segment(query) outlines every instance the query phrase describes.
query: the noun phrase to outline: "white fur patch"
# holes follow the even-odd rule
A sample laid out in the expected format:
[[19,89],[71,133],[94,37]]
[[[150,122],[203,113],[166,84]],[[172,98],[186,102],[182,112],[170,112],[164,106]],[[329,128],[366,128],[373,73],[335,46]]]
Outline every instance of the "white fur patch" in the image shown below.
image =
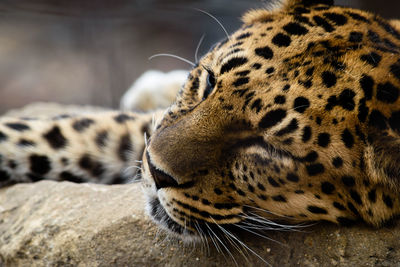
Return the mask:
[[184,70],[176,70],[166,73],[154,70],[149,70],[140,76],[126,92],[121,99],[120,106],[121,110],[132,110],[147,111],[169,107],[174,101],[178,92],[187,78],[189,72]]

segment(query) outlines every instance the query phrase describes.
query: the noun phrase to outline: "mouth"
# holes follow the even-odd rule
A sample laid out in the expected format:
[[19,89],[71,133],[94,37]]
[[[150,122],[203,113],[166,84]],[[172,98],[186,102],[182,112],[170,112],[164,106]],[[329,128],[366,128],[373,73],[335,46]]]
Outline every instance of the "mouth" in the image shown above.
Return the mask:
[[[218,231],[218,226],[214,224],[205,222],[198,221],[194,222],[193,221],[189,222],[187,227],[185,227],[174,221],[168,214],[158,199],[159,198],[155,198],[148,202],[148,210],[151,217],[155,222],[170,234],[184,241],[190,242],[194,241],[198,241],[202,240],[202,236],[208,238],[209,236],[216,235]],[[197,230],[192,230],[188,228],[190,226]]]
[[168,214],[165,209],[157,198],[154,198],[148,202],[148,211],[152,219],[165,230],[173,235],[184,241],[196,241],[201,240],[202,237],[217,236],[227,232],[240,234],[243,233],[252,234],[259,237],[265,231],[291,231],[309,226],[306,224],[284,224],[263,218],[259,215],[256,215],[257,209],[252,207],[245,207],[243,214],[243,220],[239,222],[235,223],[222,224],[212,223],[197,219],[196,221],[188,220],[187,226],[183,226],[173,220]]
[[190,236],[194,237],[197,236],[196,233],[187,228],[182,226],[176,222],[169,216],[164,208],[160,202],[158,198],[154,198],[148,202],[148,207],[149,213],[154,221],[163,228],[168,231],[172,233],[181,237],[182,236]]

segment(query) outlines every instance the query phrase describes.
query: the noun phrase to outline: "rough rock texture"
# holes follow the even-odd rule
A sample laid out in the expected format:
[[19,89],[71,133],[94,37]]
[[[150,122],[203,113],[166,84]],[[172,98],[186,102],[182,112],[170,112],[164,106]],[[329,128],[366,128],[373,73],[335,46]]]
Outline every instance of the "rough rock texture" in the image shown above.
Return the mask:
[[[144,213],[144,198],[139,184],[108,186],[104,185],[63,183],[45,181],[34,184],[20,184],[0,190],[0,265],[11,266],[212,266],[234,265],[225,250],[225,257],[214,248],[211,241],[208,252],[206,246],[185,244],[167,238],[149,219]],[[400,228],[392,226],[377,230],[362,226],[343,228],[328,224],[321,224],[300,232],[275,232],[266,234],[282,244],[250,236],[240,236],[245,243],[273,266],[396,266],[400,266]],[[262,266],[263,262],[249,252],[241,256],[234,247],[229,246],[239,266]]]
[[[216,249],[210,240],[209,245],[187,244],[169,238],[153,224],[144,212],[145,201],[139,184],[117,185],[112,186],[89,184],[58,183],[50,181],[43,181],[35,184],[20,184],[0,189],[0,266],[235,266],[234,262],[224,248]],[[400,226],[397,221],[379,230],[361,224],[347,228],[321,223],[298,232],[269,232],[265,234],[277,243],[257,236],[239,233],[240,239],[272,266],[400,266]],[[268,265],[247,250],[233,246],[225,240],[238,266],[263,266]],[[55,108],[50,114],[57,114],[57,105],[46,105],[40,104],[23,110],[29,114],[39,115],[45,106]],[[65,106],[59,107],[65,113]],[[12,113],[16,117],[22,113]]]

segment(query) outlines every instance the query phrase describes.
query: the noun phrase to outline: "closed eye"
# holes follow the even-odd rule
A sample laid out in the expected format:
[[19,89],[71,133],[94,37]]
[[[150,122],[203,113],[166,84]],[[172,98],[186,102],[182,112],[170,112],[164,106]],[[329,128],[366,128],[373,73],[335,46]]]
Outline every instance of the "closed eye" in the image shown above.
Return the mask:
[[208,73],[207,79],[207,83],[206,87],[204,91],[203,98],[203,100],[205,100],[213,90],[215,86],[216,82],[216,80],[214,74],[211,70],[206,69]]

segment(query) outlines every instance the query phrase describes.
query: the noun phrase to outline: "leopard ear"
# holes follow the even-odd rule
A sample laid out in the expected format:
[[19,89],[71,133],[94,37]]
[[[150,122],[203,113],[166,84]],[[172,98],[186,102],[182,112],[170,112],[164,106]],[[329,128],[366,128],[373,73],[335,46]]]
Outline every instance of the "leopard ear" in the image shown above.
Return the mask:
[[316,5],[327,5],[329,6],[334,5],[334,0],[276,0],[271,2],[270,2],[267,9],[257,9],[248,11],[242,18],[242,21],[246,24],[251,24],[255,22],[270,20],[274,15],[274,11],[284,11],[289,12],[297,8],[302,8],[310,7]]
[[283,5],[284,9],[291,9],[296,6],[297,7],[301,6],[305,7],[309,7],[317,5],[326,5],[330,6],[334,5],[334,0],[281,0],[281,1]]
[[369,121],[369,125],[367,142],[368,144],[364,154],[366,169],[368,176],[372,182],[386,185],[400,192],[400,110],[392,112],[389,118],[387,118],[378,111],[374,110],[371,114]]
[[400,31],[400,20],[398,19],[392,19],[394,20],[390,20],[389,22],[396,30]]

